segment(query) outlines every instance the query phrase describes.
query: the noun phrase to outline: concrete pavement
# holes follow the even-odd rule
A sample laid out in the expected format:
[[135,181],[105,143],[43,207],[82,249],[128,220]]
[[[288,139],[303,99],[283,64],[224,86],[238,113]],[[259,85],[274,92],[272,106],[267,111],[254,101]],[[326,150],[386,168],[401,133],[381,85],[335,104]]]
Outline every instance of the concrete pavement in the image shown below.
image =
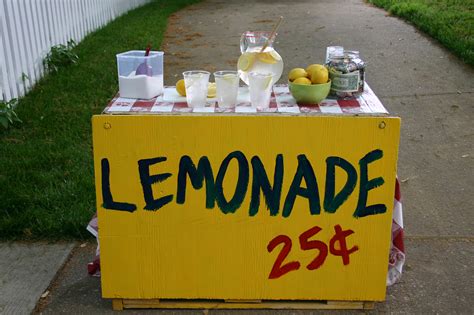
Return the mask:
[[[165,84],[174,85],[184,70],[203,69],[210,71],[235,68],[239,52],[239,35],[246,30],[270,30],[279,15],[284,15],[285,20],[280,29],[275,46],[284,59],[285,67],[282,83],[291,68],[323,62],[326,46],[338,44],[361,52],[362,57],[367,63],[367,81],[389,111],[402,118],[402,125],[398,172],[401,180],[406,234],[407,264],[401,283],[389,288],[386,303],[377,303],[373,313],[401,313],[422,314],[431,313],[472,314],[474,310],[471,300],[474,296],[474,200],[474,129],[472,121],[474,117],[474,70],[461,62],[448,51],[410,25],[360,0],[238,1],[207,0],[180,11],[171,18],[163,46],[165,53]],[[43,313],[111,313],[111,302],[100,300],[99,279],[87,277],[84,264],[93,256],[93,245],[78,250],[57,280],[57,288],[51,292],[51,298]],[[210,314],[315,314],[319,312],[289,311],[215,311]],[[202,314],[202,311],[149,311],[160,314]]]
[[60,243],[56,244],[38,243],[0,243],[0,314],[30,314],[34,309],[38,301],[68,257],[75,243]]

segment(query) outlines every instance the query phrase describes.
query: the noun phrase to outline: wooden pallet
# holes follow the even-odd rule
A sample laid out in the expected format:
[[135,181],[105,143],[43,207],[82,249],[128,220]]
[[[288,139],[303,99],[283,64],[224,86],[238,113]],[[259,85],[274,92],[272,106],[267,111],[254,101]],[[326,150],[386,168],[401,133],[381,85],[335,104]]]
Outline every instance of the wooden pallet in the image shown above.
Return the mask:
[[374,302],[364,301],[293,301],[279,300],[281,301],[261,300],[183,300],[151,299],[113,299],[112,304],[113,310],[120,310],[132,308],[146,309],[150,308],[171,309],[296,309],[302,310],[325,309],[374,309]]

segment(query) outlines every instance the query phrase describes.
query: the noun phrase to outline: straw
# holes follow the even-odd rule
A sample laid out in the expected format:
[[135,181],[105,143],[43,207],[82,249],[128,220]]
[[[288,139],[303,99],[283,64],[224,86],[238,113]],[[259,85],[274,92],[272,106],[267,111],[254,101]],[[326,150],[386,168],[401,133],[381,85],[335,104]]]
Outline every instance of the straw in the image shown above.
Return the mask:
[[149,56],[149,54],[151,49],[151,45],[149,42],[146,48],[145,56]]
[[260,52],[261,54],[264,51],[273,40],[274,35],[275,36],[278,29],[283,19],[283,16],[280,16],[278,23],[275,26],[266,42],[262,48]]

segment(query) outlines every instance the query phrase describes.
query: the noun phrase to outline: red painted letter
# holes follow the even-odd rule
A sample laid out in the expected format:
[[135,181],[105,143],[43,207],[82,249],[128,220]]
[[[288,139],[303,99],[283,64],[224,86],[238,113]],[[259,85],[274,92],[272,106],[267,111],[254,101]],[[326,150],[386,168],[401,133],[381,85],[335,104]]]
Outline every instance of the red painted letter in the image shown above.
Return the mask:
[[324,242],[316,240],[307,240],[318,233],[322,229],[316,225],[314,227],[302,233],[299,238],[301,249],[304,250],[318,249],[319,253],[318,254],[311,263],[307,265],[307,269],[310,270],[318,269],[324,262],[328,254],[328,247]]
[[287,256],[291,250],[292,246],[292,241],[288,236],[284,235],[279,235],[270,241],[267,247],[268,252],[272,252],[275,247],[281,243],[285,244],[282,249],[278,256],[269,275],[269,279],[274,279],[278,278],[291,271],[300,269],[300,263],[296,261],[290,262],[283,265],[282,264],[284,260]]
[[[358,246],[354,246],[350,249],[347,249],[346,237],[354,233],[354,231],[350,230],[342,230],[341,225],[337,225],[333,228],[335,229],[335,234],[330,241],[330,251],[333,255],[342,257],[343,263],[344,265],[348,265],[350,261],[349,256],[352,253],[358,250]],[[339,244],[339,248],[335,248],[335,244],[337,241]]]

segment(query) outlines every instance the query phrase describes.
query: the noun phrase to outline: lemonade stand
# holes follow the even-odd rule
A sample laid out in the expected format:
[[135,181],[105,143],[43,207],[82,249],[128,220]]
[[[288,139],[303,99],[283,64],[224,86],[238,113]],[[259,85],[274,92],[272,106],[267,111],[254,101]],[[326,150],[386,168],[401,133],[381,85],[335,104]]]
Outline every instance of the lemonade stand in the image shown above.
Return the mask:
[[[102,296],[113,300],[114,309],[133,308],[329,308],[370,308],[374,301],[384,301],[385,295],[400,126],[400,119],[389,114],[367,84],[361,94],[349,99],[327,98],[315,104],[298,102],[294,95],[300,87],[290,78],[290,84],[274,84],[283,73],[283,60],[261,33],[247,32],[243,35],[238,73],[223,72],[216,75],[217,95],[199,104],[207,73],[185,73],[186,98],[173,87],[163,87],[163,93],[150,99],[133,99],[116,96],[101,114],[92,118],[97,204],[101,246]],[[263,95],[268,88],[268,106],[253,106],[266,103]],[[235,76],[251,87],[236,85]],[[191,103],[188,92],[195,87]],[[234,101],[230,91],[238,91]]]

